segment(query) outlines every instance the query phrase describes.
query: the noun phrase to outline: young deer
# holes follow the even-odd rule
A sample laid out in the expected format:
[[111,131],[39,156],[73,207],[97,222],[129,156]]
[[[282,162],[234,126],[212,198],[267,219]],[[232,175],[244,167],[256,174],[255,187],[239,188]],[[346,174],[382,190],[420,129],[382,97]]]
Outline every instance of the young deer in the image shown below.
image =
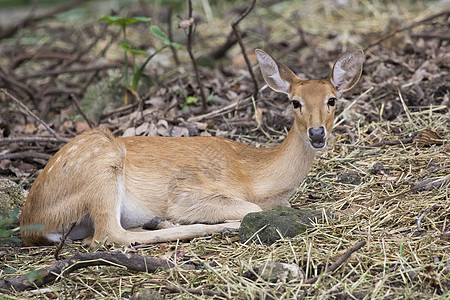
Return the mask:
[[[189,238],[219,231],[225,228],[238,228],[239,222],[212,225],[229,220],[240,220],[248,213],[289,205],[288,200],[307,174],[317,150],[324,149],[333,126],[336,101],[342,93],[352,88],[360,78],[364,58],[362,50],[345,54],[336,61],[329,78],[321,80],[301,80],[290,69],[261,50],[255,50],[264,79],[272,89],[288,95],[294,112],[294,124],[283,143],[272,148],[260,149],[223,138],[213,137],[168,138],[162,137],[138,137],[115,138],[109,130],[101,127],[77,136],[55,154],[33,184],[21,214],[21,226],[44,224],[45,229],[21,231],[25,245],[45,245],[59,242],[60,237],[75,224],[67,238],[73,240],[82,239],[93,244],[107,237],[109,242],[127,245],[134,242],[149,243]],[[151,231],[134,230],[155,217],[163,218],[186,225]]]

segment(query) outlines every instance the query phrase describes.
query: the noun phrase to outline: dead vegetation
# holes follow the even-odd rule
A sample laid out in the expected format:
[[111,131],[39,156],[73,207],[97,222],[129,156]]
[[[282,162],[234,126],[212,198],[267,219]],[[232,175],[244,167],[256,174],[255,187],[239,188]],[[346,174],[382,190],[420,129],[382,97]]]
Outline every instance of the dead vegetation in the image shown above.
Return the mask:
[[[335,218],[311,231],[291,239],[284,239],[270,246],[242,243],[234,233],[196,239],[192,241],[120,248],[101,246],[96,251],[117,251],[168,260],[172,267],[148,273],[100,264],[55,277],[55,281],[40,288],[25,291],[3,290],[4,297],[37,298],[128,298],[138,290],[148,288],[169,298],[268,299],[384,299],[443,299],[450,288],[450,196],[449,102],[450,92],[449,6],[446,1],[423,2],[355,1],[339,1],[283,1],[258,1],[253,11],[238,24],[246,49],[262,48],[272,53],[304,78],[326,77],[331,62],[342,52],[359,47],[366,51],[366,61],[362,78],[357,88],[339,101],[334,137],[327,150],[319,154],[309,175],[292,200],[293,206],[321,209],[335,214]],[[202,111],[201,102],[186,104],[187,97],[202,98],[187,52],[183,50],[176,52],[180,62],[176,65],[171,51],[162,52],[146,71],[147,76],[137,93],[142,100],[123,106],[124,84],[118,31],[104,26],[95,18],[77,23],[45,18],[34,22],[35,26],[20,26],[0,44],[0,104],[0,175],[30,187],[36,173],[67,139],[89,127],[86,118],[97,124],[105,124],[117,135],[221,135],[260,147],[276,144],[284,138],[291,123],[290,109],[285,98],[264,87],[260,88],[257,100],[252,101],[253,84],[238,46],[226,49],[227,41],[233,43],[231,23],[248,7],[241,4],[218,4],[209,11],[204,2],[194,2],[194,17],[197,23],[192,47],[199,66],[205,97],[212,94],[207,113]],[[2,280],[28,274],[30,280],[38,275],[33,271],[55,263],[54,248],[28,248],[11,245],[0,248]],[[251,270],[271,261],[299,265],[303,276],[281,280],[267,280]],[[166,31],[169,9],[144,5],[127,9],[130,15],[148,15]],[[158,41],[151,39],[146,26],[140,24],[130,28],[129,38],[134,48],[158,47]],[[330,265],[360,241],[367,241],[333,272],[325,272]],[[74,244],[62,247],[59,256],[63,259],[93,251]],[[85,101],[90,98],[112,99],[117,102],[105,104],[97,115]],[[186,34],[173,25],[173,40],[186,45]],[[172,15],[187,16],[187,5]],[[258,82],[263,83],[258,70],[254,69]],[[33,117],[24,107],[38,115]],[[249,61],[255,58],[249,51]]]

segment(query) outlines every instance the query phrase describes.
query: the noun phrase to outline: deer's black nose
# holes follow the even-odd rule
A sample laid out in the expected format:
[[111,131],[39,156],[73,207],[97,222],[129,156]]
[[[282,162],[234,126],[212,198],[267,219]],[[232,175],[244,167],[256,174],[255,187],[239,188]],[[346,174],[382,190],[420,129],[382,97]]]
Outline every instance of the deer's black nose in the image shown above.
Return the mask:
[[312,128],[312,127],[308,129],[308,135],[312,145],[314,149],[315,148],[319,149],[324,147],[326,142],[325,139],[325,128],[322,126],[318,127],[320,128]]

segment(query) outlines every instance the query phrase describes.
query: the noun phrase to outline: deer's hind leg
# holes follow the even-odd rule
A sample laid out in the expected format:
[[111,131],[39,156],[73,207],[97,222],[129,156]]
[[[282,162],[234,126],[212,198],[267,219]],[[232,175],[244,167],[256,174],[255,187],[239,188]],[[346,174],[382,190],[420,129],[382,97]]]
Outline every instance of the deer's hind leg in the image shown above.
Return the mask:
[[252,212],[262,211],[262,208],[256,204],[239,199],[219,194],[209,193],[200,197],[191,193],[188,192],[184,193],[178,193],[174,199],[171,199],[167,213],[169,218],[174,221],[185,224],[200,223],[209,223],[211,224],[224,222],[230,220],[242,220],[245,215]]

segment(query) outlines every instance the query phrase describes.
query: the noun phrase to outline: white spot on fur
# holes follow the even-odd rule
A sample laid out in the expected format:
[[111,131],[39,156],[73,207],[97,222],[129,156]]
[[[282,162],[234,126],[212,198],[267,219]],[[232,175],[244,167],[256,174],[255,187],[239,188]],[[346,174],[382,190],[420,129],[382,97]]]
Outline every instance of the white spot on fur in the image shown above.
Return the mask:
[[78,146],[76,143],[75,145],[71,146],[67,151],[68,153],[73,152],[77,150]]
[[78,158],[79,163],[83,163],[88,160],[89,160],[90,156],[91,158],[92,153],[90,152],[85,152],[83,155]]
[[53,168],[54,165],[53,165],[48,169],[47,173],[51,173],[50,172]]

